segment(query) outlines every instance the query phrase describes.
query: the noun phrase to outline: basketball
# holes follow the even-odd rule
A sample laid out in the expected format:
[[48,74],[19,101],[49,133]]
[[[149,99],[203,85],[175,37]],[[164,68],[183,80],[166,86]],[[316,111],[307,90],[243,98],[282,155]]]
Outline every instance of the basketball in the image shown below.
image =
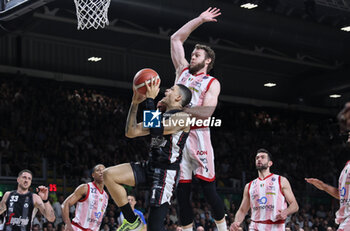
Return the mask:
[[149,86],[154,77],[155,79],[156,77],[157,84],[159,83],[160,79],[158,73],[152,69],[148,68],[145,68],[137,72],[134,78],[133,83],[134,86],[136,90],[140,93],[144,95],[146,94],[147,89],[145,85],[145,81],[147,81],[147,83]]

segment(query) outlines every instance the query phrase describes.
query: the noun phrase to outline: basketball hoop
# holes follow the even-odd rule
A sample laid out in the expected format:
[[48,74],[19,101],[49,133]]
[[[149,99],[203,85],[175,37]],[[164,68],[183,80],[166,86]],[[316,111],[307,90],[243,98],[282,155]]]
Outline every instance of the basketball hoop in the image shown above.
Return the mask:
[[81,29],[82,30],[92,28],[98,29],[100,27],[104,29],[105,25],[109,25],[108,16],[108,9],[110,4],[110,0],[74,0],[76,7],[77,21],[78,19],[78,25],[77,30]]

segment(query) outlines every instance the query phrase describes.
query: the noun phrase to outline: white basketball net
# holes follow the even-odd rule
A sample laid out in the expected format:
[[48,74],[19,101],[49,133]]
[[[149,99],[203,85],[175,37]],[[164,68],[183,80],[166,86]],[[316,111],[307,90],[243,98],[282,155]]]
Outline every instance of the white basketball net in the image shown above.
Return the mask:
[[107,25],[109,24],[108,17],[108,9],[110,4],[110,0],[74,0],[76,7],[76,11],[78,23],[78,27],[77,28],[82,30],[91,28],[92,27],[96,29],[100,28],[98,27],[104,28],[106,24]]

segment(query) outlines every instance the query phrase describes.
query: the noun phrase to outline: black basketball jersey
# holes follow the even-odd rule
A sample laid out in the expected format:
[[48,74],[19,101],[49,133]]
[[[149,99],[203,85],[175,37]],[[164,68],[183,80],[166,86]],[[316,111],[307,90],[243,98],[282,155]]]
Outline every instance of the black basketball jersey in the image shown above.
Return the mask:
[[[182,152],[187,138],[189,134],[189,132],[180,131],[170,135],[163,135],[156,138],[152,138],[151,146],[151,150],[149,154],[151,164],[155,167],[167,169],[178,170],[182,157]],[[172,110],[167,112],[163,115],[165,120],[169,119],[170,116],[178,112],[181,112],[181,110]]]
[[16,191],[12,191],[9,196],[6,202],[7,210],[7,215],[6,215],[4,231],[31,231],[31,226],[32,218],[34,207],[33,197],[33,193],[29,192],[25,194],[20,194]]

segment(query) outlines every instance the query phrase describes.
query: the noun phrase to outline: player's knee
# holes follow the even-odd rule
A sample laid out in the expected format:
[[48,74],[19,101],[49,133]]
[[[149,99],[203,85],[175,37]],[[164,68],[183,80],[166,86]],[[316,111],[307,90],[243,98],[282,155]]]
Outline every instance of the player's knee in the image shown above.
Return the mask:
[[111,172],[110,168],[107,168],[103,170],[103,175],[104,183],[107,184],[108,184],[111,178]]
[[210,203],[210,202],[215,203],[215,201],[217,197],[217,195],[215,181],[213,182],[208,182],[200,180],[204,195],[205,196],[207,201]]
[[110,167],[105,169],[103,172],[103,176],[104,182],[106,185],[107,186],[114,183],[121,184],[133,185],[131,178],[133,179],[132,171],[133,170],[129,171],[129,168],[125,168],[125,165],[118,165],[116,166]]

